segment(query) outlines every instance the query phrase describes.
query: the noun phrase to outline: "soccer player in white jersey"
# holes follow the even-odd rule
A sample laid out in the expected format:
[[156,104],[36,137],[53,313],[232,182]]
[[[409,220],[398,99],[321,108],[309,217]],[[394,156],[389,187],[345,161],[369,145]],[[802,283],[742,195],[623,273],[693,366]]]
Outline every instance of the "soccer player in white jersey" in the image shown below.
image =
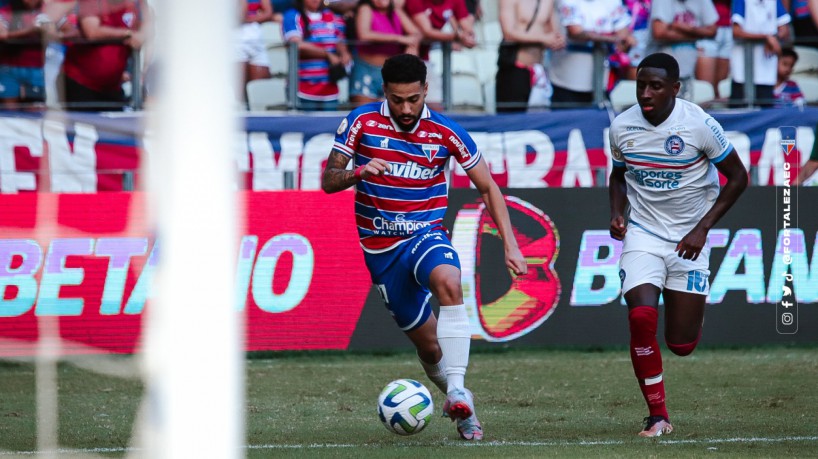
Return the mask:
[[[613,165],[609,190],[611,214],[610,233],[613,238],[624,242],[620,265],[622,290],[629,309],[630,351],[634,371],[649,411],[641,437],[655,437],[673,431],[665,403],[662,361],[656,336],[657,330],[659,296],[663,295],[665,307],[665,342],[674,355],[686,356],[692,352],[700,339],[706,298],[709,290],[709,259],[708,232],[736,201],[747,185],[747,172],[718,122],[693,103],[676,97],[680,89],[678,62],[669,54],[655,53],[642,60],[637,71],[637,104],[616,117],[610,128],[610,141]],[[720,190],[718,171],[726,177],[726,184]]]

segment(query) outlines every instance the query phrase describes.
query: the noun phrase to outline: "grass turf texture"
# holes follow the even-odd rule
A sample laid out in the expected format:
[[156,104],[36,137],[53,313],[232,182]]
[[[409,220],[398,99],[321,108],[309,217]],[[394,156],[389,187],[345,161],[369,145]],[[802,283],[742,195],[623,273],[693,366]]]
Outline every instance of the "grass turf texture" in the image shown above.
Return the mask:
[[[700,349],[685,359],[664,352],[668,404],[675,433],[658,439],[636,438],[646,411],[625,349],[598,351],[560,350],[519,350],[473,353],[466,384],[475,392],[478,413],[486,432],[484,443],[474,446],[460,440],[452,422],[438,417],[444,398],[424,375],[413,353],[379,354],[322,353],[316,354],[285,354],[269,359],[254,358],[247,361],[247,457],[617,457],[683,457],[713,455],[734,457],[813,457],[818,455],[818,394],[813,387],[818,378],[817,349],[776,347],[747,349]],[[141,391],[140,383],[99,375],[63,363],[60,367],[60,447],[113,456],[125,455]],[[0,389],[0,451],[31,451],[35,449],[34,366],[3,362]],[[436,414],[427,429],[413,437],[400,437],[385,430],[376,413],[376,396],[390,380],[409,377],[424,382],[433,394]]]

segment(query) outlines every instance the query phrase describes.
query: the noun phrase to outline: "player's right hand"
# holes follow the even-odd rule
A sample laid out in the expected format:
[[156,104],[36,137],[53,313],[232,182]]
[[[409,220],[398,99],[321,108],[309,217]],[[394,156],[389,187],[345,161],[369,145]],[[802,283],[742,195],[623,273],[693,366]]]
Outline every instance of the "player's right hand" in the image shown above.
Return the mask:
[[625,223],[623,216],[617,216],[612,218],[610,224],[610,229],[609,229],[611,237],[616,240],[623,240],[625,235],[627,231]]
[[385,160],[381,158],[373,158],[365,165],[361,171],[361,178],[365,179],[372,176],[382,176],[386,173],[391,171],[391,167],[389,163]]

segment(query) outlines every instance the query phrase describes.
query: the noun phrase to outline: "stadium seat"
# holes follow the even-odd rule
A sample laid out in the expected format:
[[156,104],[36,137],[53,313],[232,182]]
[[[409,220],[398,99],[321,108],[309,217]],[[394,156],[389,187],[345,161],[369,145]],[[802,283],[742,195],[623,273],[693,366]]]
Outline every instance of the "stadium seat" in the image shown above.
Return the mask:
[[818,76],[799,74],[793,74],[792,79],[799,85],[807,103],[813,103],[818,102]]
[[483,88],[479,80],[475,75],[456,74],[452,76],[452,102],[454,107],[463,108],[478,108],[483,111],[485,106],[483,98]]
[[718,83],[719,94],[721,98],[729,98],[731,94],[731,87],[732,81],[730,77],[723,80]]
[[264,79],[255,80],[248,82],[246,88],[249,107],[251,111],[263,111],[275,108],[286,108],[286,80],[281,78]]
[[483,82],[483,97],[485,108],[486,113],[491,114],[496,114],[496,83],[493,78]]
[[692,80],[692,97],[691,102],[698,104],[700,104],[714,100],[715,96],[715,92],[711,83],[701,80]]
[[270,62],[269,70],[270,69],[271,76],[287,76],[289,63],[287,49],[279,45],[270,45],[273,47],[268,47],[268,58]]
[[337,82],[339,89],[339,96],[338,100],[339,104],[343,105],[349,103],[349,90],[350,78],[345,78]]
[[488,48],[474,49],[478,77],[484,84],[490,81],[494,83],[497,71],[497,49],[495,45],[494,47]]
[[794,48],[799,57],[793,68],[793,74],[801,73],[814,72],[818,71],[818,50],[814,48],[799,46],[795,46]]
[[610,93],[610,100],[613,107],[618,113],[622,111],[637,103],[636,94],[636,82],[632,80],[620,80]]
[[281,24],[273,21],[269,21],[261,24],[261,30],[262,38],[266,44],[280,44],[284,42],[283,39],[282,28]]
[[478,55],[476,50],[468,49],[464,49],[459,51],[453,51],[451,55],[451,62],[452,74],[471,75],[479,78],[477,61]]
[[493,47],[496,48],[502,40],[503,36],[501,27],[498,21],[489,21],[484,23],[483,28],[483,34],[484,46],[487,48]]

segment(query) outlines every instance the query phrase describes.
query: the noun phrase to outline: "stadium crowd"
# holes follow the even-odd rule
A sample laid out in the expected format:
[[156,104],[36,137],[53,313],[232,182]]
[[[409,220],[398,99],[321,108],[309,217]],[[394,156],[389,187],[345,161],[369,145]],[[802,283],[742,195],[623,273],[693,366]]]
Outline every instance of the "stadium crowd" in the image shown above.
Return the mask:
[[[793,46],[818,49],[818,0],[499,0],[489,19],[479,0],[236,0],[241,25],[236,34],[236,61],[243,66],[243,83],[271,78],[271,51],[263,26],[274,22],[284,44],[298,51],[296,106],[302,110],[337,110],[339,102],[339,81],[347,79],[349,101],[355,105],[383,98],[380,68],[387,57],[404,52],[419,55],[429,66],[429,102],[434,106],[443,103],[443,73],[440,60],[430,57],[442,47],[455,53],[472,48],[491,49],[487,55],[495,72],[493,101],[498,112],[583,106],[592,103],[598,85],[606,96],[623,80],[634,80],[636,66],[645,55],[655,51],[669,52],[680,62],[683,97],[690,98],[694,80],[711,84],[714,101],[726,101],[725,86],[719,83],[729,79],[729,106],[741,106],[745,101],[745,75],[752,76],[753,98],[759,106],[803,106],[806,97],[790,76],[799,57]],[[66,109],[99,111],[138,106],[131,97],[143,98],[151,80],[150,42],[152,9],[146,0],[0,0],[0,106],[5,109],[40,108],[50,98]],[[494,41],[477,31],[479,24],[497,23],[502,34]],[[744,72],[745,46],[751,46],[753,69]]]

